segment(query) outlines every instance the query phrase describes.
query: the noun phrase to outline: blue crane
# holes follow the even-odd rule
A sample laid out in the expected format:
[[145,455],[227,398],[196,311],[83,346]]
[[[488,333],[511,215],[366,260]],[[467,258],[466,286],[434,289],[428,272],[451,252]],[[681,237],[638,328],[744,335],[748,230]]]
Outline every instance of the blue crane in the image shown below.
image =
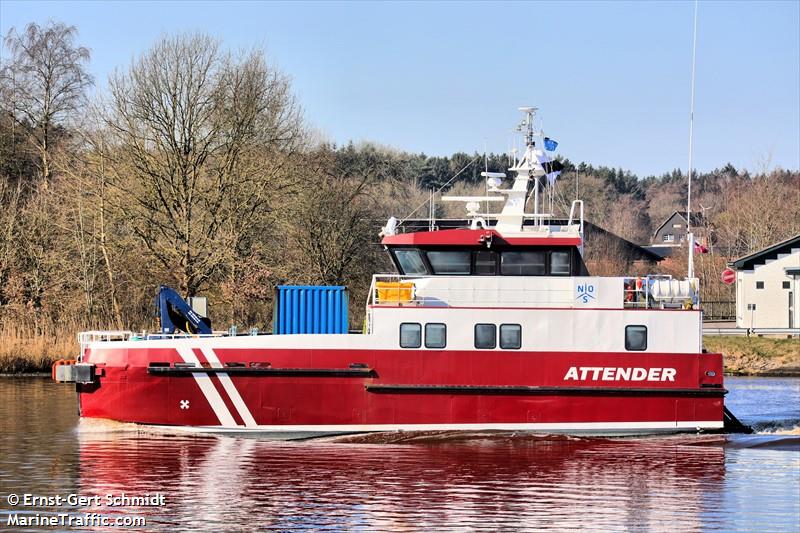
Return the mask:
[[212,334],[210,320],[206,317],[202,317],[194,311],[182,297],[174,289],[161,284],[155,303],[158,315],[160,319],[161,333],[172,334],[178,331],[194,334]]

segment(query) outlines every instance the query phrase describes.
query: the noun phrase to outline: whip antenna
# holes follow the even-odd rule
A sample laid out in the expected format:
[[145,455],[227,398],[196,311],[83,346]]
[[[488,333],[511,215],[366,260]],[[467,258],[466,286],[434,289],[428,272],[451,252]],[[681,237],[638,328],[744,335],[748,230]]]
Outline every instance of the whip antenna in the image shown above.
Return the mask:
[[698,9],[698,0],[695,0],[694,7],[693,41],[692,56],[691,93],[690,113],[689,136],[688,169],[687,218],[686,216],[687,232],[687,243],[689,247],[688,262],[688,278],[694,278],[694,264],[693,260],[694,250],[694,237],[691,228],[691,198],[693,154],[693,120],[695,101],[695,84],[696,62],[697,29]]

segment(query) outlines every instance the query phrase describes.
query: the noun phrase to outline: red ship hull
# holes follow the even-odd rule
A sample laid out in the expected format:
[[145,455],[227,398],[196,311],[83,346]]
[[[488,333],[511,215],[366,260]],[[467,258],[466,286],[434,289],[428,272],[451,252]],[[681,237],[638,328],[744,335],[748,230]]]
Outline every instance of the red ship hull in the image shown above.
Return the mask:
[[[89,349],[83,361],[97,365],[95,383],[78,386],[82,416],[146,424],[199,429],[205,431],[240,431],[270,433],[283,439],[375,431],[490,430],[604,435],[690,431],[722,428],[723,415],[722,357],[718,354],[600,353],[374,350],[155,348]],[[181,367],[188,357],[196,357],[197,367]]]

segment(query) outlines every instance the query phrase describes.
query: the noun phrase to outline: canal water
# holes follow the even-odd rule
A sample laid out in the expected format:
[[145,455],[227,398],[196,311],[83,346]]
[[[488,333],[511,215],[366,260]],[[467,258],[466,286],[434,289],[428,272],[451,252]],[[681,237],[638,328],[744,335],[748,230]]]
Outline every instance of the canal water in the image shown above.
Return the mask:
[[[161,531],[290,529],[388,531],[587,529],[605,531],[800,531],[800,378],[727,378],[727,405],[746,423],[756,426],[758,434],[750,436],[696,436],[607,439],[545,438],[484,438],[397,444],[322,442],[278,443],[255,438],[165,435],[133,429],[126,425],[78,423],[74,388],[38,378],[0,378],[0,530],[88,530],[123,531],[120,525],[102,526],[99,517],[129,525],[133,519],[145,520],[133,529]],[[62,515],[86,521],[69,524],[22,526]],[[9,504],[25,494],[73,500]],[[145,501],[125,500],[121,497],[150,498]]]

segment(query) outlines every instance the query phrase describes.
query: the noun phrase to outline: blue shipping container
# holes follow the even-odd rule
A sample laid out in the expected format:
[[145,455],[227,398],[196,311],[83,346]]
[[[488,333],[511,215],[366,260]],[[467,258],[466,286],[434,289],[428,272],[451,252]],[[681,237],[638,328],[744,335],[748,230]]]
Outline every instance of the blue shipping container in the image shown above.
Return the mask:
[[273,334],[346,334],[348,330],[348,295],[344,286],[277,286],[273,320]]

